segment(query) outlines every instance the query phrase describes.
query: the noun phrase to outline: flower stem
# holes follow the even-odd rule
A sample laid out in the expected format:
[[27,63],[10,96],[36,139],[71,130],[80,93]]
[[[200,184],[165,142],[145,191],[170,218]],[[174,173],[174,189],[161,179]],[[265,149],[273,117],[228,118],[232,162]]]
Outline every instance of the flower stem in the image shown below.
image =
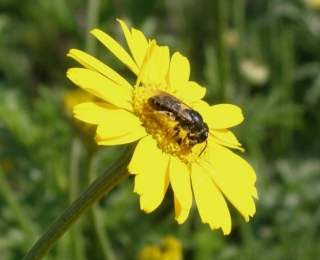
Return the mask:
[[128,176],[127,166],[132,156],[135,145],[130,144],[126,146],[122,153],[116,161],[83,192],[74,203],[71,204],[66,210],[52,225],[38,241],[23,259],[26,260],[33,260],[42,259],[51,249],[63,234],[96,202],[113,189],[118,184]]
[[228,5],[227,1],[223,0],[218,0],[214,2],[214,6],[216,11],[215,16],[216,30],[217,30],[216,34],[217,50],[217,55],[219,70],[219,83],[221,87],[221,101],[226,103],[229,99],[230,95],[230,90],[228,86],[229,70],[228,56],[225,41],[225,34],[228,24]]
[[90,33],[91,30],[97,27],[98,22],[99,18],[100,4],[100,0],[92,0],[88,1],[87,17],[86,32],[87,30],[86,36],[86,40],[85,44],[86,48],[86,52],[91,53],[89,54],[94,55],[96,51],[96,45],[97,41],[96,40]]

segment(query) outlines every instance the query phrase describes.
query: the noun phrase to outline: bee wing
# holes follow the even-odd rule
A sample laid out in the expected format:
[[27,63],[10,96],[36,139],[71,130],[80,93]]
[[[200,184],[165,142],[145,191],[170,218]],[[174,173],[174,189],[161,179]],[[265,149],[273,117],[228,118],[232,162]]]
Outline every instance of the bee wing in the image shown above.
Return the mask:
[[192,110],[193,109],[172,95],[160,90],[155,90],[154,92],[155,96],[151,97],[163,106],[167,108],[167,110],[173,113],[178,115],[185,120],[191,123],[195,123],[194,122],[193,118],[189,115],[188,110]]

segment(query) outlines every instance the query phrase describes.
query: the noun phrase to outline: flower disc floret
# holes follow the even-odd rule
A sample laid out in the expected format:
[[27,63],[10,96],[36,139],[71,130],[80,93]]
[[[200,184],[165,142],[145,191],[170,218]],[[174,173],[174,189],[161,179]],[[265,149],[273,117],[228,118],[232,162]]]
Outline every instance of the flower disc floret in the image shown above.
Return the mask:
[[[149,100],[158,90],[165,91],[167,94],[170,89],[165,85],[160,87],[148,86],[136,86],[134,89],[133,99],[134,113],[142,121],[147,133],[151,135],[156,140],[158,148],[164,152],[178,157],[183,162],[189,165],[192,163],[200,160],[199,155],[205,148],[205,143],[198,144],[193,147],[189,142],[187,135],[187,131],[181,128],[178,121],[177,121],[165,111],[156,111],[149,105]],[[203,153],[201,159],[205,158],[206,153]]]

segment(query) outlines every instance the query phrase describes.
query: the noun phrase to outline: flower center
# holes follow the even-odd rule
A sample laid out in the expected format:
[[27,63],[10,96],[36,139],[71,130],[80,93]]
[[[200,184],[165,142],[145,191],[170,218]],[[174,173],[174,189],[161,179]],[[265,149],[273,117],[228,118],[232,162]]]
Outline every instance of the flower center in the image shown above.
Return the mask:
[[180,112],[177,108],[179,104],[180,100],[174,97],[166,85],[160,86],[142,86],[134,88],[133,102],[135,115],[138,116],[143,123],[147,133],[151,135],[156,140],[158,148],[167,153],[178,157],[180,160],[189,165],[192,163],[206,158],[206,147],[207,143],[203,142],[195,144],[187,130],[182,126],[181,122],[183,119]]

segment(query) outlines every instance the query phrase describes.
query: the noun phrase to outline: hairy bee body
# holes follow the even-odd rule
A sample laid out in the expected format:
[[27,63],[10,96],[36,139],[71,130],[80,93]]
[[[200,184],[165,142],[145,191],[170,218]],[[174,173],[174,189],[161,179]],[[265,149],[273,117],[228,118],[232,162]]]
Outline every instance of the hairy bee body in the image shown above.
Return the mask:
[[[163,91],[157,90],[153,96],[148,99],[149,106],[154,110],[165,113],[171,120],[178,122],[174,129],[177,131],[177,135],[180,132],[181,128],[187,132],[186,137],[190,146],[193,146],[200,143],[207,141],[208,136],[209,132],[209,128],[207,124],[203,120],[202,116],[196,111],[175,97]],[[183,140],[179,140],[178,142],[179,146]],[[202,151],[199,156],[201,155]]]

